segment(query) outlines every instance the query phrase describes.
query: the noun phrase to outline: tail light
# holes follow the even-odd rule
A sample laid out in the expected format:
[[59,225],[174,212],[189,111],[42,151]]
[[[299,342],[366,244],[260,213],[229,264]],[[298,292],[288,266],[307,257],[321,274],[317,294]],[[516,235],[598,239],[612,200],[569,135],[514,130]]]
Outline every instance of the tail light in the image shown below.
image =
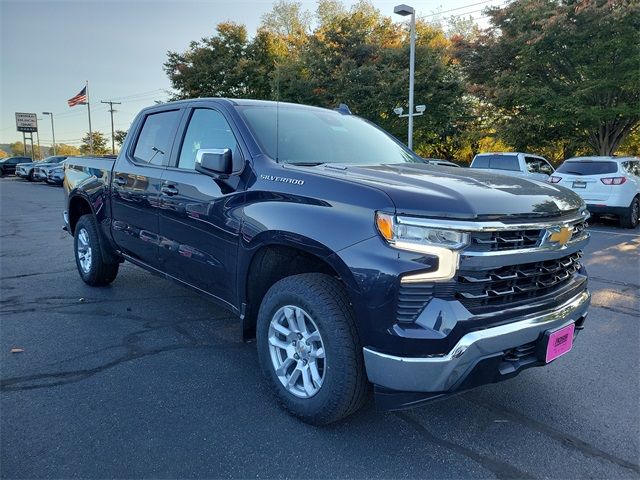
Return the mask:
[[626,177],[609,177],[607,178],[602,178],[600,179],[603,184],[608,185],[620,185],[625,183],[626,181]]
[[554,184],[559,182],[563,179],[560,177],[554,176],[550,176],[547,180],[548,183],[552,183]]

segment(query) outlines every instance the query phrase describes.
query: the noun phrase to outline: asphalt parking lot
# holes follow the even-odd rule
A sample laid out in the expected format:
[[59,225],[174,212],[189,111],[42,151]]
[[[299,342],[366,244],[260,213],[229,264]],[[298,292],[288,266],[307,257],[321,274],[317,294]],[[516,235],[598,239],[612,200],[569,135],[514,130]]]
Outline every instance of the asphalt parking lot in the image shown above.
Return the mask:
[[237,320],[228,312],[185,289],[125,263],[112,286],[98,289],[86,286],[76,273],[71,238],[62,229],[63,189],[12,178],[0,179],[0,450],[0,478],[195,478],[512,478],[640,478],[640,232],[619,229],[614,222],[594,223],[585,261],[591,275],[593,304],[585,331],[578,336],[574,351],[545,368],[527,370],[511,381],[483,387],[445,401],[402,413],[380,413],[372,403],[346,421],[323,428],[310,427],[287,415],[277,405],[259,375],[255,345],[242,343]]

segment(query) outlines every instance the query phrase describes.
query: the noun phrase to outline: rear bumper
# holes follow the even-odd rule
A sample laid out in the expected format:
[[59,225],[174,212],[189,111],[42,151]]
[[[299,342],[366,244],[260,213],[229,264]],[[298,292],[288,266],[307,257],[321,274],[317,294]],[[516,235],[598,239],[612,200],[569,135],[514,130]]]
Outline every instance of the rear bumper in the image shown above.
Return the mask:
[[597,205],[591,204],[587,204],[588,211],[592,214],[596,214],[613,215],[620,216],[625,214],[628,207],[617,206]]
[[[424,357],[402,357],[385,354],[364,347],[364,360],[369,381],[376,385],[378,392],[381,386],[386,394],[414,392],[429,393],[428,399],[443,396],[486,383],[494,382],[514,375],[523,367],[539,365],[544,363],[534,358],[532,362],[526,362],[516,365],[504,359],[509,351],[530,344],[536,344],[527,347],[536,350],[543,338],[546,331],[562,327],[576,322],[576,332],[582,328],[590,301],[590,294],[586,289],[557,308],[527,316],[516,318],[510,323],[486,329],[473,331],[464,335],[447,354]],[[493,369],[498,368],[494,375],[485,371],[489,359]],[[508,365],[500,365],[506,361]]]

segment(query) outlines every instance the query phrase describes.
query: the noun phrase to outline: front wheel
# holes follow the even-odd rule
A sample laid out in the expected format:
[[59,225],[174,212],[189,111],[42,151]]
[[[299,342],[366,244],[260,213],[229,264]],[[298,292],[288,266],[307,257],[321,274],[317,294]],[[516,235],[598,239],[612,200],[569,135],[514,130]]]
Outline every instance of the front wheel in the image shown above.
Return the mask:
[[259,361],[263,374],[284,407],[294,415],[311,424],[322,425],[339,420],[353,413],[361,407],[366,399],[368,388],[363,362],[362,350],[356,329],[354,316],[342,284],[328,275],[312,273],[287,277],[274,284],[265,295],[258,314],[256,336]]
[[76,225],[74,235],[74,250],[77,268],[81,277],[84,282],[92,286],[102,286],[110,284],[116,278],[119,267],[119,263],[109,263],[105,261],[100,245],[100,239],[97,225],[94,216],[89,214],[81,216]]
[[636,228],[640,220],[640,201],[638,197],[635,197],[628,208],[624,215],[620,219],[620,223],[623,228]]

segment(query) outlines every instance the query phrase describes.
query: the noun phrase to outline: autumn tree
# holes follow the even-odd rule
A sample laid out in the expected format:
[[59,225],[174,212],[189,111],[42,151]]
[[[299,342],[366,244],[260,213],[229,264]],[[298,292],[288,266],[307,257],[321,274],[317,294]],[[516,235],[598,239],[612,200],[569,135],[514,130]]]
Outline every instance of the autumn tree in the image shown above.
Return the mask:
[[[69,145],[63,143],[61,144],[57,144],[56,147],[56,154],[59,155],[65,155],[69,156],[78,155],[81,153],[79,148],[75,146]],[[88,140],[88,134],[87,136],[87,142]]]
[[0,158],[5,158],[9,156],[9,154],[5,151],[0,149]]

